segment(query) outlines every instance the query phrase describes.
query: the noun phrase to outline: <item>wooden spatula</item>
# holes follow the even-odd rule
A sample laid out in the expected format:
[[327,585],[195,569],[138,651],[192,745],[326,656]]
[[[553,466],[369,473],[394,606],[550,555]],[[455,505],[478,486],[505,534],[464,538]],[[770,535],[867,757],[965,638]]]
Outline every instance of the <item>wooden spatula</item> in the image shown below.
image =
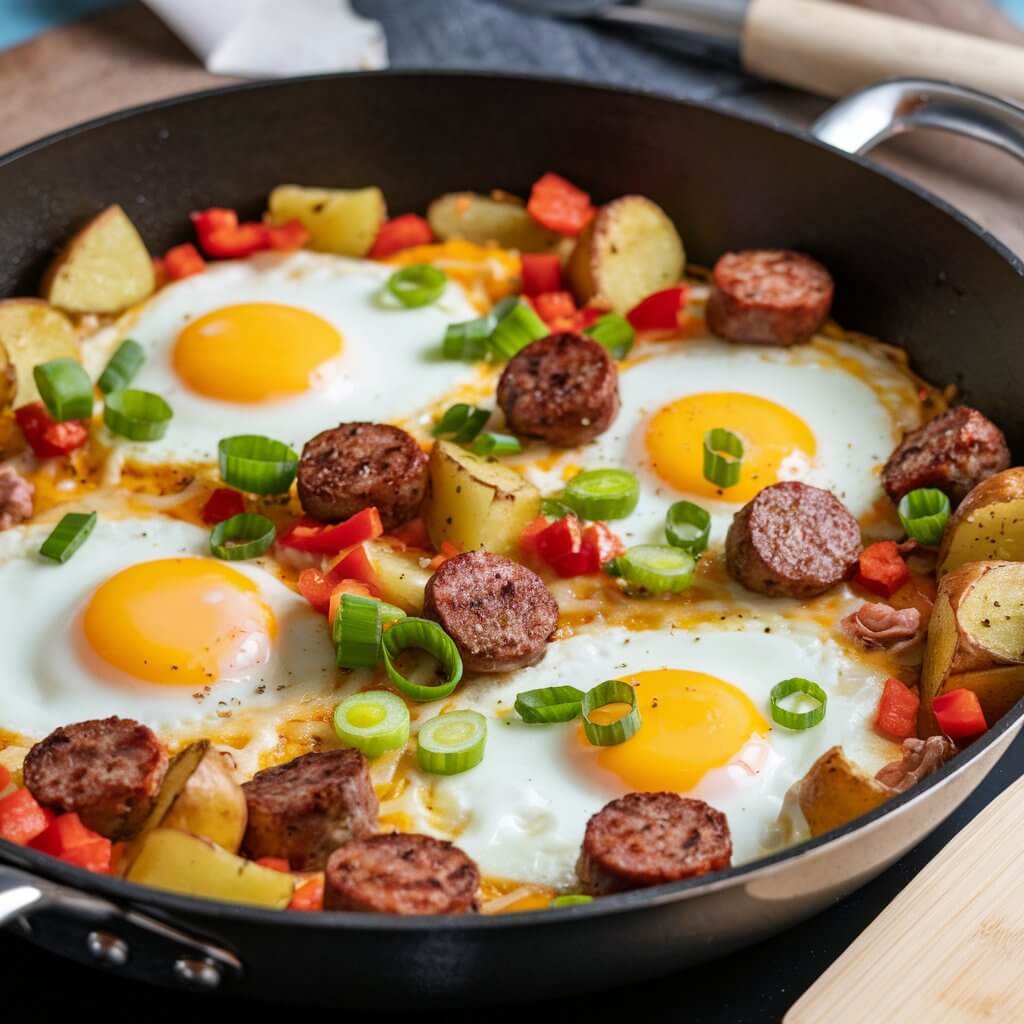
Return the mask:
[[989,805],[934,858],[793,1007],[785,1017],[785,1024],[881,1024],[925,1021],[929,1024],[1009,1024],[1024,1021],[1024,776]]

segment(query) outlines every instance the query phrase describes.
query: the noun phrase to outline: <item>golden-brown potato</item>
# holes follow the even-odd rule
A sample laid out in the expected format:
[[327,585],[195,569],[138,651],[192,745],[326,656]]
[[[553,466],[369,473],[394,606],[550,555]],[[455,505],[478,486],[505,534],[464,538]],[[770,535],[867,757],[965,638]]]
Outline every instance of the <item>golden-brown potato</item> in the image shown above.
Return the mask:
[[1024,561],[1024,468],[1016,467],[998,473],[974,487],[959,506],[948,524],[939,553],[937,567],[939,575],[955,570],[965,563],[990,560]]
[[184,894],[280,909],[288,906],[294,889],[293,875],[270,869],[240,857],[203,838],[175,829],[158,828],[147,833],[139,842],[139,849],[123,875],[129,881]]
[[365,544],[366,551],[374,570],[382,592],[382,598],[410,613],[419,614],[422,610],[425,586],[431,575],[431,570],[420,565],[421,555],[408,552],[397,552],[385,543],[370,541]]
[[101,212],[73,236],[48,269],[42,283],[42,294],[52,305],[72,313],[117,313],[149,296],[155,289],[155,277],[151,257],[137,229],[120,206],[114,205]]
[[529,252],[550,251],[558,247],[561,236],[543,227],[527,211],[523,202],[510,196],[496,199],[469,192],[448,193],[434,200],[428,208],[427,219],[435,235],[442,241],[457,238],[480,244],[494,243],[503,248]]
[[371,249],[386,215],[384,195],[379,188],[373,187],[358,189],[332,189],[291,185],[280,185],[271,192],[268,202],[270,220],[275,224],[282,224],[294,219],[300,220],[311,234],[309,246],[314,250],[353,257],[365,257]]
[[446,540],[463,551],[482,549],[501,554],[512,552],[524,527],[540,513],[540,495],[537,489],[512,468],[495,461],[487,461],[450,442],[440,441],[435,444],[430,457],[431,494],[425,513],[425,520],[431,541],[438,547]]
[[923,735],[937,734],[938,730],[932,710],[932,702],[937,695],[962,687],[975,690],[990,725],[1024,695],[1024,562],[990,561],[966,563],[941,579],[930,621],[921,679],[921,710],[919,730]]
[[17,370],[9,355],[5,345],[0,339],[0,412],[10,409],[14,406],[17,389]]
[[0,301],[0,342],[8,359],[3,378],[8,386],[13,376],[13,393],[9,398],[9,406],[16,407],[39,399],[32,372],[35,365],[57,358],[80,359],[81,354],[78,336],[69,318],[42,300],[25,298]]
[[685,254],[681,239],[673,223],[659,206],[643,196],[624,196],[602,207],[581,234],[570,258],[568,268],[569,280],[580,303],[594,302],[624,314],[649,294],[676,284],[682,276],[685,266]]
[[840,746],[834,746],[821,755],[814,763],[799,784],[798,801],[813,837],[844,825],[850,821],[879,807],[894,795],[894,791],[883,785],[848,760]]

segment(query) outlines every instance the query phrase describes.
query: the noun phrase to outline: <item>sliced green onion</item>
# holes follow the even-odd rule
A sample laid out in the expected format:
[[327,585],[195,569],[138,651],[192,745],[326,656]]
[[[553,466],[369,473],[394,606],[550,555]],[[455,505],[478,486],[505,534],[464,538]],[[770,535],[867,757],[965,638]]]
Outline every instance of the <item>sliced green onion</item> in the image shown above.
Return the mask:
[[580,713],[580,708],[584,693],[575,687],[568,685],[563,685],[524,691],[516,695],[514,708],[525,723],[553,723],[570,721]]
[[[637,732],[641,724],[641,719],[635,688],[628,683],[618,680],[607,680],[590,689],[584,696],[581,705],[583,727],[588,740],[594,746],[612,746],[626,741]],[[620,703],[629,705],[630,709],[628,713],[616,721],[605,724],[598,724],[591,721],[590,716],[592,712],[606,705]]]
[[[381,626],[386,626],[406,617],[406,612],[396,606],[375,598],[364,598],[364,600],[374,600],[379,606]],[[333,642],[337,645],[341,643],[343,624],[343,619],[340,614],[336,614],[333,622],[332,635]],[[380,651],[376,657],[380,659]]]
[[410,728],[410,714],[405,702],[399,697],[389,691],[378,690],[357,693],[347,698],[336,707],[333,718],[335,732],[341,742],[360,751],[367,757],[371,758],[402,747],[408,740]]
[[73,513],[65,514],[41,546],[39,553],[44,557],[62,563],[67,562],[83,544],[93,531],[97,521],[97,512],[89,513]]
[[613,357],[620,360],[624,358],[632,348],[635,340],[635,332],[632,326],[625,317],[617,313],[609,313],[602,316],[594,323],[583,331],[608,350]]
[[299,459],[295,451],[282,442],[258,435],[238,435],[220,440],[218,444],[218,452],[220,475],[224,482],[243,491],[256,494],[274,494],[287,492],[296,475]]
[[424,306],[434,302],[443,294],[447,281],[447,275],[441,270],[429,264],[415,264],[401,268],[391,275],[386,284],[387,290],[407,308],[415,308]]
[[541,503],[541,514],[547,518],[559,519],[563,518],[567,515],[575,515],[574,510],[561,500],[561,496],[556,497],[544,498]]
[[491,411],[464,403],[456,403],[446,410],[432,431],[435,437],[448,437],[460,444],[467,444],[475,439],[490,417]]
[[275,526],[271,520],[263,515],[252,513],[241,513],[221,522],[214,527],[210,536],[210,545],[212,553],[218,558],[230,561],[244,560],[258,557],[268,550],[274,542],[276,534]]
[[665,531],[669,544],[687,551],[693,556],[697,556],[707,548],[711,522],[711,516],[704,508],[686,500],[676,502],[670,506],[666,514]]
[[145,361],[145,353],[141,345],[131,339],[125,339],[119,346],[107,364],[97,382],[100,390],[105,395],[128,387]]
[[103,418],[105,424],[110,431],[134,441],[153,441],[163,437],[173,416],[171,408],[161,396],[141,390],[126,389],[109,393],[105,399]]
[[696,560],[687,550],[667,545],[638,545],[628,549],[625,553],[614,560],[615,566],[612,574],[620,576],[633,586],[641,588],[653,594],[681,592],[691,586],[694,580]]
[[723,489],[733,486],[739,481],[744,450],[742,442],[735,434],[724,428],[715,428],[704,434],[703,449],[703,476],[710,482]]
[[70,420],[91,418],[94,400],[93,386],[84,368],[76,359],[60,358],[36,365],[33,369],[33,379],[50,416],[58,422]]
[[336,643],[336,663],[341,668],[373,668],[380,659],[383,628],[380,603],[375,599],[347,593],[342,595],[341,602],[336,615],[334,626],[334,635]]
[[549,904],[549,909],[557,909],[574,906],[588,904],[593,901],[593,897],[586,894],[566,894],[554,898]]
[[635,476],[626,469],[591,469],[576,475],[567,483],[562,500],[581,518],[594,521],[619,519],[630,515],[635,509],[639,500],[639,485]]
[[523,450],[521,442],[515,437],[511,435],[492,433],[485,433],[477,437],[472,446],[472,451],[478,455],[488,457],[497,457],[519,453]]
[[[779,682],[770,692],[770,707],[772,719],[778,724],[792,730],[801,731],[817,725],[825,718],[828,695],[818,684],[803,678],[795,677]],[[791,711],[781,706],[781,701],[790,695],[799,692],[818,701],[818,705],[810,711],[802,712]]]
[[449,325],[446,330],[442,343],[442,354],[445,358],[472,361],[482,359],[486,355],[488,340],[495,326],[495,318],[491,314],[472,320]]
[[[391,682],[400,692],[417,701],[430,701],[444,698],[452,693],[461,679],[463,668],[462,659],[455,644],[439,625],[432,621],[414,617],[407,617],[395,623],[384,635],[383,654],[385,668]],[[409,648],[413,648],[425,651],[438,661],[446,677],[444,682],[434,685],[419,684],[403,676],[394,665],[394,661],[401,652]]]
[[498,320],[489,340],[491,350],[497,359],[510,360],[531,342],[547,336],[551,333],[546,324],[526,302],[518,300],[506,309]]
[[478,765],[483,759],[486,741],[487,727],[486,719],[479,712],[468,710],[458,710],[441,714],[423,724],[417,736],[417,762],[420,769],[431,774],[455,775],[464,772]]
[[941,490],[929,488],[921,488],[909,492],[903,496],[898,505],[898,513],[900,521],[909,537],[927,545],[936,545],[940,543],[951,514],[951,505],[949,497]]

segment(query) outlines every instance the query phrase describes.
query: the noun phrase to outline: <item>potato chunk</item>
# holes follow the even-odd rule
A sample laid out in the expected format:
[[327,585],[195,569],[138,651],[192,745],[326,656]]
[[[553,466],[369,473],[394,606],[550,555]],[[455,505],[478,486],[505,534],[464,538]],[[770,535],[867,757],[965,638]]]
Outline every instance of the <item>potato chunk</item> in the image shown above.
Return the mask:
[[117,313],[149,296],[155,290],[155,277],[151,257],[135,226],[121,207],[114,204],[97,215],[70,240],[48,269],[42,284],[42,294],[52,305],[72,313]]
[[649,294],[676,284],[682,276],[685,266],[685,253],[681,239],[673,223],[657,204],[643,196],[624,196],[602,207],[581,234],[569,260],[568,275],[576,296],[581,303],[594,302],[624,314]]
[[422,611],[425,587],[432,571],[419,565],[421,556],[414,553],[395,551],[385,543],[371,541],[366,543],[365,547],[382,592],[383,599],[413,614],[418,614]]
[[443,241],[455,238],[467,240],[479,244],[493,243],[503,248],[529,252],[549,251],[558,247],[561,236],[543,227],[527,211],[523,203],[511,197],[496,199],[469,192],[448,193],[433,201],[427,210],[427,219],[435,235]]
[[440,441],[435,444],[430,457],[431,496],[428,502],[425,520],[431,540],[436,546],[447,540],[463,551],[482,549],[501,554],[513,552],[523,528],[539,514],[540,496],[536,488],[513,469],[498,462],[489,462],[450,442]]
[[938,559],[938,571],[940,575],[956,570],[965,563],[990,560],[1024,561],[1024,467],[1015,467],[994,475],[973,488],[957,509],[946,528]]
[[894,795],[894,791],[880,783],[847,759],[841,747],[835,745],[817,759],[799,784],[798,801],[813,837],[837,828],[879,807]]
[[352,257],[365,257],[371,249],[386,215],[384,195],[379,188],[373,187],[358,189],[332,189],[291,185],[280,185],[271,192],[268,203],[271,222],[282,224],[294,219],[299,219],[310,232],[310,249]]
[[59,358],[80,359],[80,346],[77,334],[69,318],[42,300],[25,298],[0,301],[0,342],[8,359],[4,371],[5,395],[9,406],[16,407],[40,399],[31,371],[37,364]]

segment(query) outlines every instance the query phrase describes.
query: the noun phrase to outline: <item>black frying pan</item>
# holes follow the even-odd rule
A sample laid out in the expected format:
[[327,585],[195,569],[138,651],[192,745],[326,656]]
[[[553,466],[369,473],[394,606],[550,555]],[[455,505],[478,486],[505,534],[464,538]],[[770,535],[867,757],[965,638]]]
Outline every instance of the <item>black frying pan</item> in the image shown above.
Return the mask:
[[[933,383],[951,383],[1004,428],[1018,453],[1024,452],[1017,369],[1024,322],[1024,265],[990,237],[945,204],[869,163],[795,134],[703,106],[565,83],[507,76],[396,73],[333,76],[220,90],[105,118],[27,147],[0,162],[0,296],[34,294],[51,253],[88,217],[107,204],[121,202],[155,252],[185,239],[188,211],[218,203],[258,216],[271,187],[284,181],[349,186],[379,184],[393,213],[419,209],[444,190],[502,188],[522,195],[541,173],[554,168],[587,188],[599,202],[628,192],[650,195],[678,224],[691,260],[709,265],[723,249],[782,245],[813,252],[835,275],[837,320],[907,348],[917,369]],[[939,773],[890,804],[841,830],[768,859],[688,882],[606,898],[587,906],[490,918],[404,919],[354,914],[272,912],[166,894],[78,871],[45,856],[0,841],[0,920],[45,948],[137,978],[195,988],[236,990],[260,997],[372,1006],[479,1002],[569,994],[667,972],[760,939],[815,912],[877,874],[941,822],[981,781],[1023,724],[1021,704]],[[836,111],[820,130],[852,149],[914,123],[952,126],[1024,155],[1024,111],[935,83],[881,87]]]

